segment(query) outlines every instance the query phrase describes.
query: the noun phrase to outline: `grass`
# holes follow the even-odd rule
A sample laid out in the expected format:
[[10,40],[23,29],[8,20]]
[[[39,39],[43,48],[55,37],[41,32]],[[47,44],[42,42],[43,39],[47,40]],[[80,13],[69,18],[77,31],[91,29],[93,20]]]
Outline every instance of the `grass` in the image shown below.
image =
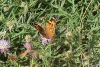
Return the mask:
[[[100,64],[100,39],[100,2],[97,0],[79,0],[81,1],[73,0],[48,0],[5,0],[1,0],[0,3],[0,32],[2,33],[4,33],[0,35],[1,40],[2,39],[7,39],[9,42],[9,44],[11,47],[9,51],[2,54],[0,54],[0,67],[21,67],[25,66],[36,67],[71,67],[75,66],[76,67],[95,66]],[[31,23],[35,23],[41,25],[45,24],[49,20],[54,16],[55,15],[59,16],[59,19],[57,20],[57,24],[55,28],[55,34],[53,38],[53,42],[48,44],[49,45],[44,45],[41,43],[40,36],[38,33],[38,31],[29,24]],[[15,55],[19,56],[21,54],[25,51],[26,51],[25,47],[23,47],[23,44],[28,40],[29,40],[33,48],[32,52],[34,52],[38,54],[39,55],[38,58],[35,58],[31,56],[28,54],[22,57],[15,58]],[[11,58],[9,60],[8,56],[10,56],[11,54]],[[3,32],[6,31],[6,33]],[[12,56],[13,54],[14,56],[14,57]],[[28,35],[28,39],[27,38]]]

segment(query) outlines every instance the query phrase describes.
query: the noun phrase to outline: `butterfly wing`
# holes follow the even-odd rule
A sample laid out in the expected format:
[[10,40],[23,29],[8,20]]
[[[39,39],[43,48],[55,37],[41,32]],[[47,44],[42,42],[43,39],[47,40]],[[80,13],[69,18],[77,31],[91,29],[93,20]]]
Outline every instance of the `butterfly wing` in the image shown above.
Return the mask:
[[55,29],[56,21],[54,19],[50,20],[47,24],[46,22],[46,25],[42,27],[36,24],[31,25],[36,28],[43,37],[48,38],[46,39],[52,38],[55,33]]
[[36,24],[34,26],[39,32],[42,36],[46,37],[46,34],[44,29],[40,26]]
[[46,37],[47,38],[52,38],[55,33],[55,27],[56,23],[55,20],[52,19],[52,20],[47,23],[46,24],[46,25],[44,29],[45,29]]

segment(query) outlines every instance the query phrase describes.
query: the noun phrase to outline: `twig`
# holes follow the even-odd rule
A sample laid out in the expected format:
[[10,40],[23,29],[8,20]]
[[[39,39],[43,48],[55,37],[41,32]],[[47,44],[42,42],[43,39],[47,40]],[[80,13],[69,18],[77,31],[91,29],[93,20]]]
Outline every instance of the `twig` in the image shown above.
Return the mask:
[[81,27],[82,25],[83,22],[82,22],[88,9],[90,5],[92,2],[92,0],[91,0],[86,9],[82,16],[81,23]]

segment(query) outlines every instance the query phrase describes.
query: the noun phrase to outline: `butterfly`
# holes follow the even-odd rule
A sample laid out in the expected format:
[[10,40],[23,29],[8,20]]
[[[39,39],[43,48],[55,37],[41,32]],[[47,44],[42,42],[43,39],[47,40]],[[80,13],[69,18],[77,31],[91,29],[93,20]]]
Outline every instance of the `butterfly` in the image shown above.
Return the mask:
[[41,26],[37,24],[35,24],[32,26],[36,28],[35,29],[39,31],[40,34],[44,37],[48,39],[52,38],[54,36],[55,32],[56,21],[54,17],[53,19],[52,19],[45,24],[46,25]]

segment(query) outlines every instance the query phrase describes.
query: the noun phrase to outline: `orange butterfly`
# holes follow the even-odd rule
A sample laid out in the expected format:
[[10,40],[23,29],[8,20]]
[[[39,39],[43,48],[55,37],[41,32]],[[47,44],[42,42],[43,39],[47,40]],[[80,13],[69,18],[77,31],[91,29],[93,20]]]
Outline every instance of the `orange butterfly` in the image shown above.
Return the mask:
[[40,26],[36,24],[34,26],[39,32],[42,36],[48,39],[52,38],[54,36],[55,32],[55,28],[56,22],[54,18],[52,19],[49,21],[48,20],[48,24],[47,22],[44,26]]

